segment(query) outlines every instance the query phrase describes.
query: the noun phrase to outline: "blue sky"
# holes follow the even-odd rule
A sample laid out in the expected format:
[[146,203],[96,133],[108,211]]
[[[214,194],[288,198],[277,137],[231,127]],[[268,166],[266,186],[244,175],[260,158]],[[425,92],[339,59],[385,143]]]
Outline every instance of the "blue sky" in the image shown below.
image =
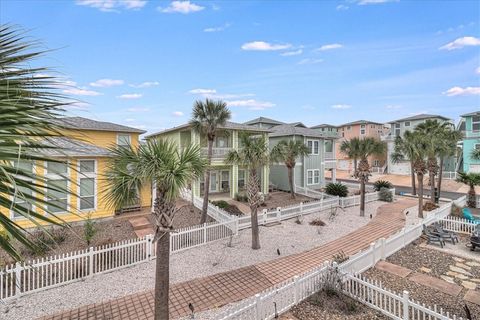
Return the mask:
[[44,49],[56,49],[37,63],[53,67],[75,87],[68,87],[66,93],[89,104],[80,104],[68,111],[72,114],[134,126],[153,132],[189,121],[193,101],[206,97],[219,98],[228,101],[234,121],[244,122],[260,115],[288,122],[301,121],[308,125],[324,123],[339,124],[360,119],[384,122],[423,112],[442,114],[457,120],[460,114],[480,110],[480,1],[416,1],[358,0],[336,1],[173,1],[131,0],[21,1],[5,0],[0,3],[0,22],[18,25],[30,31],[30,36],[41,39]]

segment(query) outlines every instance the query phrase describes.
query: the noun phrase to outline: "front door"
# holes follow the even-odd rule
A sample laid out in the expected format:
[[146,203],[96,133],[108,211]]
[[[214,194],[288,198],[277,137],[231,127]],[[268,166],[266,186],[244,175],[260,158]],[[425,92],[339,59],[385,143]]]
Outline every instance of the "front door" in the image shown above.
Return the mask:
[[217,186],[217,172],[213,171],[210,174],[210,192],[216,192],[218,191]]

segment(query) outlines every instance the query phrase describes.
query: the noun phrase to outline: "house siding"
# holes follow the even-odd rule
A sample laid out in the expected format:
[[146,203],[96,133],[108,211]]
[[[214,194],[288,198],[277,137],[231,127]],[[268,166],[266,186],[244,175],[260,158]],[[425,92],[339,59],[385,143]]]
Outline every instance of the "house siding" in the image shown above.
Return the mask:
[[463,140],[463,172],[480,172],[480,160],[476,160],[471,158],[471,152],[475,149],[475,145],[480,143],[480,132],[473,132],[473,116],[464,117],[465,121],[465,136]]

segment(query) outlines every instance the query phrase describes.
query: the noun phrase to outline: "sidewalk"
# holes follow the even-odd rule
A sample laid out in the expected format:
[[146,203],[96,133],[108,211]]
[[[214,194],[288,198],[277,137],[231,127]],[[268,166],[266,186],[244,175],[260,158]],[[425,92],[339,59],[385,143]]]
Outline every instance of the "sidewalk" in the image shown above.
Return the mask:
[[[311,250],[270,261],[173,285],[170,294],[170,312],[173,319],[191,314],[188,308],[189,302],[194,305],[196,313],[218,307],[244,299],[262,291],[295,275],[303,273],[315,268],[341,250],[347,255],[352,255],[363,249],[367,248],[371,243],[382,237],[387,237],[404,227],[405,221],[403,210],[417,204],[415,199],[403,199],[393,203],[389,203],[378,208],[377,214],[368,224],[345,236],[329,243]],[[117,299],[86,306],[43,318],[45,320],[57,320],[76,319],[80,320],[107,319],[153,319],[153,307],[154,301],[153,290],[143,293],[130,295]]]

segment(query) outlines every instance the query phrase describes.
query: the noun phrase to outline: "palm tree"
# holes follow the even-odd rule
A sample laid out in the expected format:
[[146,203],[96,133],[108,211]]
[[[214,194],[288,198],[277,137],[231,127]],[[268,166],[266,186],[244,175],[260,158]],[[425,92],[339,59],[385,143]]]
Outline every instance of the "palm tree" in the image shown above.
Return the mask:
[[353,139],[343,141],[341,145],[340,146],[340,151],[344,154],[350,159],[353,159],[354,165],[354,172],[353,176],[356,177],[357,171],[357,164],[358,160],[360,157],[359,150],[360,138],[356,137],[352,138]]
[[288,177],[290,188],[291,195],[292,199],[295,199],[295,194],[293,176],[293,171],[295,167],[297,157],[303,157],[308,156],[309,152],[309,148],[305,144],[305,143],[299,140],[281,140],[278,144],[273,147],[271,151],[271,157],[272,161],[279,162],[284,162],[288,172]]
[[207,158],[208,166],[205,171],[204,182],[204,196],[202,210],[201,223],[206,223],[209,196],[210,176],[210,169],[212,158],[213,144],[219,128],[225,126],[226,122],[231,118],[231,114],[225,102],[206,99],[205,102],[201,101],[195,101],[191,118],[190,123],[196,132],[202,135],[206,136],[208,144]]
[[359,140],[358,147],[358,153],[360,160],[357,171],[356,176],[360,182],[360,216],[364,217],[365,213],[365,185],[369,178],[371,174],[370,170],[370,166],[368,162],[368,157],[372,155],[383,155],[386,151],[386,144],[383,142],[378,140],[371,137],[367,137]]
[[257,211],[262,198],[259,188],[260,181],[257,172],[260,168],[269,164],[270,162],[269,148],[267,138],[264,136],[251,136],[244,132],[239,135],[239,141],[242,146],[241,149],[231,151],[227,154],[225,162],[231,164],[235,164],[246,167],[249,173],[247,185],[247,192],[248,200],[251,211],[252,239],[252,249],[260,249],[259,229],[258,224]]
[[392,163],[399,163],[397,162],[408,160],[410,163],[411,180],[412,190],[412,194],[416,196],[417,192],[415,178],[414,164],[413,155],[415,149],[414,142],[414,136],[411,131],[406,131],[403,136],[404,137],[397,136],[394,143],[394,151],[391,156]]
[[475,186],[479,186],[480,184],[480,173],[465,173],[459,172],[458,175],[459,175],[456,181],[467,185],[470,187],[468,194],[467,206],[471,208],[475,208],[476,206],[476,197]]
[[476,160],[480,160],[480,149],[475,149],[471,151],[470,156],[472,159]]
[[176,213],[175,202],[179,195],[180,190],[184,188],[194,179],[198,178],[199,174],[203,173],[206,163],[201,156],[199,147],[192,145],[180,151],[175,143],[164,140],[150,140],[136,148],[131,146],[122,146],[110,149],[113,155],[108,165],[106,175],[110,190],[106,197],[107,201],[117,209],[135,203],[138,196],[136,190],[140,190],[142,185],[155,185],[155,198],[152,214],[155,222],[154,241],[156,245],[155,303],[155,308],[154,312],[156,320],[169,320],[169,314],[168,298],[169,294],[169,268],[170,246],[170,234],[173,230],[173,220]]
[[[60,80],[51,74],[52,70],[42,67],[30,67],[35,64],[34,60],[44,55],[46,51],[34,51],[38,43],[27,41],[24,31],[18,30],[8,25],[0,25],[0,211],[16,214],[38,226],[42,231],[48,233],[41,224],[49,224],[64,225],[63,219],[49,210],[49,206],[56,206],[54,202],[47,203],[46,198],[49,191],[68,192],[63,187],[47,185],[47,179],[42,175],[37,175],[31,165],[41,169],[47,161],[60,162],[47,156],[54,149],[61,152],[55,143],[61,135],[61,128],[55,119],[63,113],[63,108],[72,102],[59,92]],[[7,215],[0,214],[0,247],[16,260],[22,259],[19,251],[14,245],[12,240],[16,240],[28,248],[36,250],[37,246],[26,236],[30,233]],[[43,211],[49,214],[38,214]],[[33,206],[38,210],[31,210]]]
[[418,133],[417,131],[413,133],[409,134],[409,141],[411,150],[411,161],[413,161],[413,170],[417,177],[418,189],[418,217],[423,219],[423,196],[424,186],[423,182],[425,173],[427,173],[427,165],[426,160],[428,156],[428,152],[427,151],[429,143],[428,141],[429,137]]

